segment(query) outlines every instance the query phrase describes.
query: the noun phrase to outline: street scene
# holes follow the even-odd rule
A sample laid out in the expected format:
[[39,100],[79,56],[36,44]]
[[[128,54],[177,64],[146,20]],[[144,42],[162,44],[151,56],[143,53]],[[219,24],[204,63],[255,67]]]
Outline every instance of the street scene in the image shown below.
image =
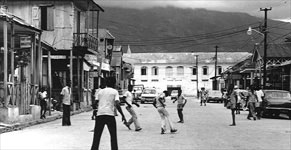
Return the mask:
[[0,150],[59,150],[138,149],[206,149],[228,149],[232,150],[257,149],[265,150],[276,149],[281,150],[291,149],[291,1],[283,0],[129,0],[0,0]]
[[[168,131],[163,135],[160,134],[160,117],[156,109],[150,104],[142,104],[139,108],[135,107],[141,125],[143,129],[137,132],[133,130],[128,130],[121,121],[120,115],[116,117],[119,148],[122,149],[182,149],[236,149],[290,149],[291,134],[290,121],[284,115],[277,118],[266,118],[255,121],[247,119],[248,111],[243,111],[237,116],[237,127],[228,126],[231,122],[231,115],[230,110],[226,109],[223,104],[217,103],[207,103],[207,106],[201,106],[198,100],[192,97],[188,97],[188,102],[184,109],[184,124],[176,123],[179,119],[176,110],[176,104],[173,104],[171,100],[167,100],[167,109],[177,129],[177,133],[171,133]],[[61,119],[46,123],[26,128],[22,130],[1,134],[1,144],[0,148],[4,150],[27,149],[49,149],[62,150],[60,149],[85,150],[90,149],[92,142],[94,123],[91,119],[92,111],[72,116],[71,121],[73,126],[65,127],[61,126]],[[105,127],[101,140],[100,149],[110,149],[110,137],[107,129]],[[130,117],[122,105],[127,119]]]

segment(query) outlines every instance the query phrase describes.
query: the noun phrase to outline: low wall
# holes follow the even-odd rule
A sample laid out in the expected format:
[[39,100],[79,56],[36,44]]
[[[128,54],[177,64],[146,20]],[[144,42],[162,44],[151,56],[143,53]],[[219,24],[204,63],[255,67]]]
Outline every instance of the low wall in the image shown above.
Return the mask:
[[0,122],[8,123],[25,122],[33,120],[36,120],[40,118],[40,106],[36,105],[30,105],[30,114],[23,115],[19,115],[19,108],[17,107],[13,107],[3,108],[5,107],[0,108]]

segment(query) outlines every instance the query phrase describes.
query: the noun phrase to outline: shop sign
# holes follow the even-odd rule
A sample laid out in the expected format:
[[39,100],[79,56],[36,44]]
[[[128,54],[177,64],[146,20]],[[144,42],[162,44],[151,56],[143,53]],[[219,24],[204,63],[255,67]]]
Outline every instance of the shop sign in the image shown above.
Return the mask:
[[90,70],[89,75],[90,78],[97,77],[98,77],[98,71],[91,71]]

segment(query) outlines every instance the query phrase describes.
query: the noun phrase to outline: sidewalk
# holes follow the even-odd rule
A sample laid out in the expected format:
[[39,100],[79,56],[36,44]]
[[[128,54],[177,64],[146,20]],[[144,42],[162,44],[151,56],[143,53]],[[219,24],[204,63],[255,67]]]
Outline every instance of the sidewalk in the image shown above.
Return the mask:
[[[24,128],[31,126],[48,122],[53,121],[57,119],[63,118],[62,117],[62,112],[58,111],[52,111],[50,116],[48,115],[47,114],[46,119],[40,119],[24,122],[11,124],[7,124],[0,122],[0,134],[7,132],[9,132],[23,129]],[[83,112],[91,111],[93,109],[90,107],[86,107],[86,108],[78,110],[71,112],[71,116],[77,114],[79,114]]]

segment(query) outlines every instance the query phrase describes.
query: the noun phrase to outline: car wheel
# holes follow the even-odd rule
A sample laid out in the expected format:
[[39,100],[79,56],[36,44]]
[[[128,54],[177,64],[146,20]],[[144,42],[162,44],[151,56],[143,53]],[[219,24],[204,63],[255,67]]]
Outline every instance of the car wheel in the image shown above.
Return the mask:
[[144,101],[141,101],[141,104],[144,104]]
[[291,111],[289,111],[288,116],[291,121]]

